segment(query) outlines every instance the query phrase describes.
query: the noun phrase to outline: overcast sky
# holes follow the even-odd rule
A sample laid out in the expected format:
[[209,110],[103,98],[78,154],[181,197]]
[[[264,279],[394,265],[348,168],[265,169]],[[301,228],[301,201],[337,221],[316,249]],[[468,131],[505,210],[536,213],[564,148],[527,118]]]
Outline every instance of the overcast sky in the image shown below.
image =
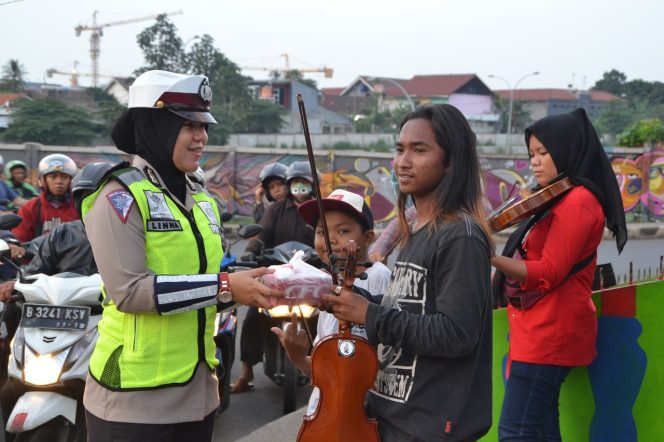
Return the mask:
[[[292,68],[331,67],[335,77],[326,80],[322,74],[309,74],[323,87],[346,86],[359,74],[405,78],[421,74],[476,73],[493,89],[507,88],[502,80],[488,78],[490,73],[504,78],[513,85],[526,74],[539,70],[541,75],[524,79],[519,88],[553,87],[564,88],[571,83],[577,88],[591,87],[606,71],[615,68],[625,73],[629,79],[664,80],[664,0],[656,0],[287,0],[218,0],[214,1],[128,0],[21,0],[0,0],[0,66],[16,58],[23,64],[29,80],[44,81],[47,68],[70,72],[76,59],[79,72],[91,72],[88,32],[76,38],[74,26],[91,23],[93,10],[98,10],[98,22],[103,23],[180,10],[184,13],[170,17],[184,42],[204,32],[212,36],[218,49],[240,66],[284,66],[284,59],[278,54],[289,53]],[[144,63],[136,42],[136,35],[155,21],[151,20],[105,28],[101,43],[100,74],[127,76]],[[255,78],[265,78],[268,72],[244,71]],[[48,81],[67,84],[67,76],[55,76]],[[81,85],[89,84],[89,78],[81,77]]]

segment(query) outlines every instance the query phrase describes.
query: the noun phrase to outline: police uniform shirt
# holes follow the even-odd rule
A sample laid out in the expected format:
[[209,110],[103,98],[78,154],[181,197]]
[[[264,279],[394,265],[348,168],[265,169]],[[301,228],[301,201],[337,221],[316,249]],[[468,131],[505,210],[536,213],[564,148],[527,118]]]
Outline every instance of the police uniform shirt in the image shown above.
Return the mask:
[[[124,188],[118,183],[112,180],[102,189],[93,206],[84,218],[87,234],[94,250],[103,250],[104,254],[94,254],[108,293],[113,293],[112,299],[119,310],[134,313],[158,311],[154,299],[154,275],[149,272],[146,265],[145,236],[142,219],[135,202],[129,207],[125,221],[108,201],[107,194]],[[149,422],[154,424],[199,421],[217,409],[219,402],[217,379],[204,363],[200,363],[193,378],[187,385],[149,390],[115,392],[104,388],[88,375],[84,396],[84,406],[88,411],[101,419],[118,422],[141,423]],[[150,179],[155,180],[165,189],[161,179],[145,160],[136,155],[132,165],[143,171],[147,166],[152,171]],[[184,205],[190,211],[195,203],[190,190],[187,186]]]

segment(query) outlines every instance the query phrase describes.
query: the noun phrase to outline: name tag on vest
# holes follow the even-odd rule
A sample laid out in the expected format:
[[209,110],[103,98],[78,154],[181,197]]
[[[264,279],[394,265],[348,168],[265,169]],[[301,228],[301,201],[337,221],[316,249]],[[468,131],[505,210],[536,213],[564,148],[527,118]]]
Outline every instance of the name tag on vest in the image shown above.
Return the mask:
[[178,220],[147,220],[147,231],[182,231],[182,226]]

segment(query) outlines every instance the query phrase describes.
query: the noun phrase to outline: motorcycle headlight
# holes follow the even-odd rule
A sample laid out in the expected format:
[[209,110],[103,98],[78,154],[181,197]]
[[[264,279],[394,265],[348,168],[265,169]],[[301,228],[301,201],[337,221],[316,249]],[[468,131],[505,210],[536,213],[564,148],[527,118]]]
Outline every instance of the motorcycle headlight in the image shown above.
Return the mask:
[[317,309],[308,305],[295,305],[291,307],[287,305],[278,305],[268,310],[270,317],[277,318],[288,318],[291,316],[291,312],[295,312],[299,318],[309,318],[313,315],[316,310]]
[[14,356],[18,367],[20,370],[23,366],[24,356],[25,338],[23,328],[19,327],[13,339],[11,347]]
[[29,346],[25,346],[25,367],[23,371],[25,382],[38,386],[42,386],[54,384],[58,382],[64,364],[70,349],[67,349],[57,354],[50,354],[40,355],[33,351]]

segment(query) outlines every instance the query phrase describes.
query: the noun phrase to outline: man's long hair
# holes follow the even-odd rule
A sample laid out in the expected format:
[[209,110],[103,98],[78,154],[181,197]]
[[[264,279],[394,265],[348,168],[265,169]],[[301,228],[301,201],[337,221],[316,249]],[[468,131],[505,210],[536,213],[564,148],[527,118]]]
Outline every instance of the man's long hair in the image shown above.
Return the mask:
[[[476,147],[476,137],[462,113],[454,106],[446,104],[421,107],[406,115],[400,125],[400,130],[409,121],[415,119],[425,119],[431,122],[437,144],[444,150],[444,161],[440,166],[445,170],[443,177],[434,190],[436,202],[432,215],[433,220],[446,221],[456,219],[465,212],[485,231],[493,249],[492,238],[482,201],[483,195],[480,169]],[[411,234],[405,215],[407,195],[399,191],[397,196],[398,216],[399,221],[398,228],[401,246],[409,239]],[[432,222],[428,228],[435,230],[439,222]]]

